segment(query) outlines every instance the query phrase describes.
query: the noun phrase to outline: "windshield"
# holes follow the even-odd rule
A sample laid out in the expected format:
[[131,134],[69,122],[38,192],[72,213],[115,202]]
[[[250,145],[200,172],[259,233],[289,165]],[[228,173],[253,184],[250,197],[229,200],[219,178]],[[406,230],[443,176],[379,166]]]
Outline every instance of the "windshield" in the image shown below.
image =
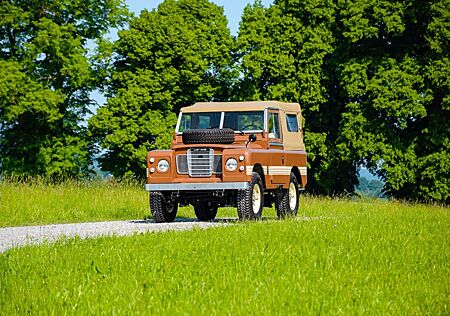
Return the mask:
[[224,121],[223,128],[230,128],[236,131],[258,131],[264,129],[264,112],[260,111],[250,111],[248,112],[225,112],[224,117]]
[[212,112],[208,113],[184,113],[182,114],[179,128],[178,132],[183,132],[184,130],[195,129],[206,129],[219,128],[221,119],[221,112]]
[[[216,112],[194,113],[183,113],[182,112],[178,129],[178,132],[182,132],[191,129],[202,129],[225,128],[230,128],[236,131],[262,131],[264,128],[264,111],[243,111],[241,112]],[[221,121],[223,121],[223,126],[221,125]]]

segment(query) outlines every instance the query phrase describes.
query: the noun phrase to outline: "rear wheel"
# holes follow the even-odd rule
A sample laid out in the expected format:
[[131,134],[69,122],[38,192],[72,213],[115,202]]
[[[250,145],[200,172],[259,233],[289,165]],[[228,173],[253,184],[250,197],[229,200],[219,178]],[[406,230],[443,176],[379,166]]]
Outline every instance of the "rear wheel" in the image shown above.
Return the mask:
[[158,223],[171,222],[175,220],[177,212],[178,207],[178,203],[172,199],[167,195],[160,192],[150,192],[150,208],[154,221]]
[[217,203],[208,201],[197,201],[197,202],[193,204],[195,213],[198,220],[201,221],[207,221],[214,220],[216,216],[218,210],[218,206]]
[[254,220],[261,218],[262,211],[264,204],[264,193],[263,184],[261,178],[257,172],[253,172],[252,177],[249,188],[244,190],[239,190],[237,198],[237,207],[239,219],[243,220],[247,219]]
[[287,216],[293,216],[297,215],[298,210],[299,206],[299,199],[298,180],[292,172],[290,176],[290,181],[288,189],[282,189],[277,192],[276,200],[275,205],[277,212],[278,218],[284,218]]

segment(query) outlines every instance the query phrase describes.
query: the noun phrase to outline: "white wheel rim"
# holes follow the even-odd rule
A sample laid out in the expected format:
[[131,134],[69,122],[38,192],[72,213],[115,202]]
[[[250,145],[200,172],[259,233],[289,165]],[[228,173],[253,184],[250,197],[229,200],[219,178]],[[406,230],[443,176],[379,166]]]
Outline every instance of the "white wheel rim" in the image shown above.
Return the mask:
[[253,188],[252,195],[252,209],[254,213],[254,214],[258,214],[260,209],[261,203],[261,189],[259,185],[260,184],[255,184]]
[[290,183],[289,188],[289,205],[291,210],[295,210],[295,209],[297,202],[297,190],[294,183]]

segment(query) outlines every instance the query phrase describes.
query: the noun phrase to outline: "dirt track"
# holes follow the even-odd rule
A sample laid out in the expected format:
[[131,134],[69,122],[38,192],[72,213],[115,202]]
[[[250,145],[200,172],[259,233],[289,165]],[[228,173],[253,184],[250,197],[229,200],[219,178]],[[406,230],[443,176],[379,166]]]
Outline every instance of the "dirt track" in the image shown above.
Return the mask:
[[199,222],[193,219],[178,219],[173,223],[168,223],[158,224],[151,221],[135,220],[137,221],[121,221],[99,222],[49,225],[41,226],[27,226],[0,228],[0,252],[3,252],[11,248],[31,244],[37,244],[47,241],[52,242],[64,236],[69,237],[73,237],[78,236],[82,238],[89,238],[103,236],[112,236],[110,235],[123,236],[130,235],[137,233],[154,232],[172,230],[189,230],[195,227],[202,228],[206,228],[223,225],[226,220],[213,222]]

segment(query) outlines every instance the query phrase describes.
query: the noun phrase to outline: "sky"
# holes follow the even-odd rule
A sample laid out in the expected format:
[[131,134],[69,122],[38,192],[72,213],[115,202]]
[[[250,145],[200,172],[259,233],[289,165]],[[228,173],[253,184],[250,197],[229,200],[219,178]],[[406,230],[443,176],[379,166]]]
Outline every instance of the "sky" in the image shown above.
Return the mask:
[[[209,0],[218,5],[223,7],[228,20],[228,26],[230,30],[233,35],[237,35],[240,19],[244,9],[247,4],[253,4],[255,0]],[[159,4],[163,2],[163,0],[140,0],[126,0],[127,6],[128,4],[130,10],[138,16],[142,10],[146,9],[150,11],[157,8]],[[273,3],[273,0],[263,0],[262,2],[264,6],[268,7],[269,5]]]

